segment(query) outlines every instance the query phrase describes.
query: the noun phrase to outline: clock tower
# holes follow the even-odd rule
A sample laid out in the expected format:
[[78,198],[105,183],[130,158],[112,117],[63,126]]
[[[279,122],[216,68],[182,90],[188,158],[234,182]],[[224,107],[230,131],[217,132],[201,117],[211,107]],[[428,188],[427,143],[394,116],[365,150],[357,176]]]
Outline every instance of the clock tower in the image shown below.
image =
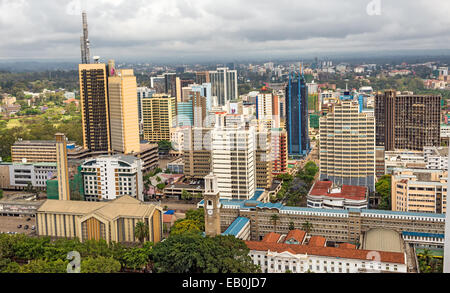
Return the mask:
[[205,217],[205,232],[207,236],[215,236],[221,234],[220,217],[220,209],[221,207],[219,193],[217,185],[217,178],[211,173],[205,177],[204,207]]

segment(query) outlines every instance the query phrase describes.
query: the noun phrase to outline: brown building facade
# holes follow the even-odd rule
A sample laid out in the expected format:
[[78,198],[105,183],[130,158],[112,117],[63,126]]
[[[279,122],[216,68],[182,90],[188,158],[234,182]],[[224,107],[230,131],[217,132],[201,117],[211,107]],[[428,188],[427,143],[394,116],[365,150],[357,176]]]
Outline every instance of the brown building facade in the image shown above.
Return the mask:
[[423,150],[424,146],[440,146],[440,104],[441,96],[433,95],[397,95],[397,91],[389,90],[382,93],[377,93],[375,100],[376,134],[376,146],[384,146],[386,151],[390,151],[396,149]]

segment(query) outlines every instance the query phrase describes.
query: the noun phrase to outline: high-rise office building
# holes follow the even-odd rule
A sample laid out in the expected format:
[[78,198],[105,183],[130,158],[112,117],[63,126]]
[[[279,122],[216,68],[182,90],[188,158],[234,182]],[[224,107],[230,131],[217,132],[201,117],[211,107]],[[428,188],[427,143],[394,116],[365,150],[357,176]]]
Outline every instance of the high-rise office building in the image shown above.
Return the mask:
[[165,92],[167,94],[173,97],[177,97],[177,78],[176,73],[164,73],[163,76],[164,76]]
[[184,126],[192,126],[193,124],[193,115],[194,117],[192,100],[188,101],[182,102],[177,102],[177,126],[181,127]]
[[95,64],[79,64],[80,95],[82,120],[83,142],[84,148],[94,151],[111,151],[110,138],[108,98],[107,74],[106,65],[97,63]]
[[67,144],[65,135],[61,133],[55,134],[56,144],[57,168],[58,190],[58,195],[60,200],[70,200],[69,176],[68,171],[67,148]]
[[196,72],[196,84],[210,83],[210,78],[209,73],[208,71],[204,71],[202,72]]
[[273,168],[271,142],[271,131],[264,128],[260,128],[260,130],[256,132],[256,143],[255,156],[256,154],[255,168],[256,188],[267,189],[271,188],[273,177]]
[[230,70],[226,67],[224,68],[219,68],[215,71],[210,71],[209,74],[212,87],[212,96],[216,96],[218,100],[218,105],[225,105],[227,101],[234,100],[238,100],[238,95],[237,70]]
[[144,139],[154,143],[163,140],[171,141],[171,130],[176,124],[175,118],[176,116],[176,103],[175,98],[162,94],[156,94],[151,97],[143,99],[143,133]]
[[286,90],[286,128],[288,135],[288,155],[294,157],[305,156],[310,150],[310,141],[308,131],[308,95],[306,83],[304,77],[300,73],[292,72],[289,76],[289,81]]
[[339,186],[344,185],[349,185],[366,186],[370,191],[374,191],[375,179],[375,118],[371,112],[360,113],[358,103],[351,101],[341,101],[340,104],[335,104],[332,109],[327,115],[320,118],[320,150],[319,154],[320,164],[320,181],[327,179]]
[[140,121],[142,120],[142,99],[151,97],[152,95],[156,93],[156,90],[148,88],[149,87],[138,87],[137,90],[138,111],[139,122]]
[[433,95],[397,95],[396,91],[390,90],[376,95],[375,102],[376,132],[376,144],[379,146],[384,146],[386,151],[390,151],[396,149],[423,150],[424,146],[440,146],[440,106],[441,96]]
[[211,128],[200,128],[195,127],[183,129],[183,151],[184,175],[188,178],[202,179],[211,172],[211,135]]
[[109,110],[111,138],[111,150],[126,154],[139,153],[140,151],[139,125],[138,114],[137,89],[136,77],[135,77],[132,69],[123,69],[115,72],[108,78],[109,100]]
[[206,117],[207,112],[206,108],[206,98],[201,96],[200,92],[194,91],[186,92],[185,101],[177,103],[177,125],[181,127],[184,126],[188,126],[203,127]]
[[200,93],[200,97],[201,96],[206,98],[206,112],[211,111],[212,105],[211,87],[211,83],[204,83],[200,84],[194,84],[190,86],[192,91],[195,91]]
[[285,129],[279,128],[271,128],[271,140],[272,162],[272,173],[275,175],[282,174],[287,172],[288,163],[287,140],[287,133]]
[[213,172],[218,181],[218,188],[221,198],[241,200],[248,200],[254,195],[256,186],[255,173],[256,160],[255,147],[255,130],[253,126],[247,130],[240,128],[235,128],[221,127],[216,124],[216,128],[212,132],[212,166]]

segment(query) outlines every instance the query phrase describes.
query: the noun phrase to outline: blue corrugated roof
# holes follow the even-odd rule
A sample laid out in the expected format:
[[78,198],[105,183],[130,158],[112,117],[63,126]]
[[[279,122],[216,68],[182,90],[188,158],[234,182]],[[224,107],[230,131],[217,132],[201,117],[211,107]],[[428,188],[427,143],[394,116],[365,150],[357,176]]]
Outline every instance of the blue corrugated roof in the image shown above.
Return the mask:
[[402,235],[410,236],[423,237],[431,237],[440,238],[444,238],[444,234],[425,233],[417,232],[416,232],[402,231]]
[[256,189],[255,193],[254,193],[253,197],[250,198],[250,200],[258,200],[261,195],[263,194],[264,190],[265,189]]
[[259,208],[266,208],[273,209],[271,208],[282,209],[284,207],[281,203],[261,203],[256,206]]
[[169,210],[164,213],[164,214],[173,215],[175,212],[175,210]]
[[244,217],[238,217],[238,218],[233,221],[233,222],[226,230],[222,235],[232,235],[237,236],[238,234],[249,221],[249,219]]

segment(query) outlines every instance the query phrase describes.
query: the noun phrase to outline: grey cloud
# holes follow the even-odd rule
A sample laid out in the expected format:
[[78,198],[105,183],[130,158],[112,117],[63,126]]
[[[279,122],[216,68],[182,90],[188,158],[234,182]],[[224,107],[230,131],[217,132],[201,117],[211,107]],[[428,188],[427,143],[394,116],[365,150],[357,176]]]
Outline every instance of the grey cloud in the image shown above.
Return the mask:
[[0,58],[58,58],[79,59],[79,39],[81,32],[81,15],[73,7],[87,9],[93,54],[117,59],[137,57],[152,60],[182,56],[199,58],[204,57],[238,56],[244,58],[256,55],[278,57],[289,55],[300,56],[307,53],[358,51],[428,49],[449,49],[450,3],[445,0],[381,0],[381,16],[368,16],[365,8],[371,0],[319,0],[315,1],[281,0],[230,0],[226,1],[208,0],[10,0],[0,0]]

